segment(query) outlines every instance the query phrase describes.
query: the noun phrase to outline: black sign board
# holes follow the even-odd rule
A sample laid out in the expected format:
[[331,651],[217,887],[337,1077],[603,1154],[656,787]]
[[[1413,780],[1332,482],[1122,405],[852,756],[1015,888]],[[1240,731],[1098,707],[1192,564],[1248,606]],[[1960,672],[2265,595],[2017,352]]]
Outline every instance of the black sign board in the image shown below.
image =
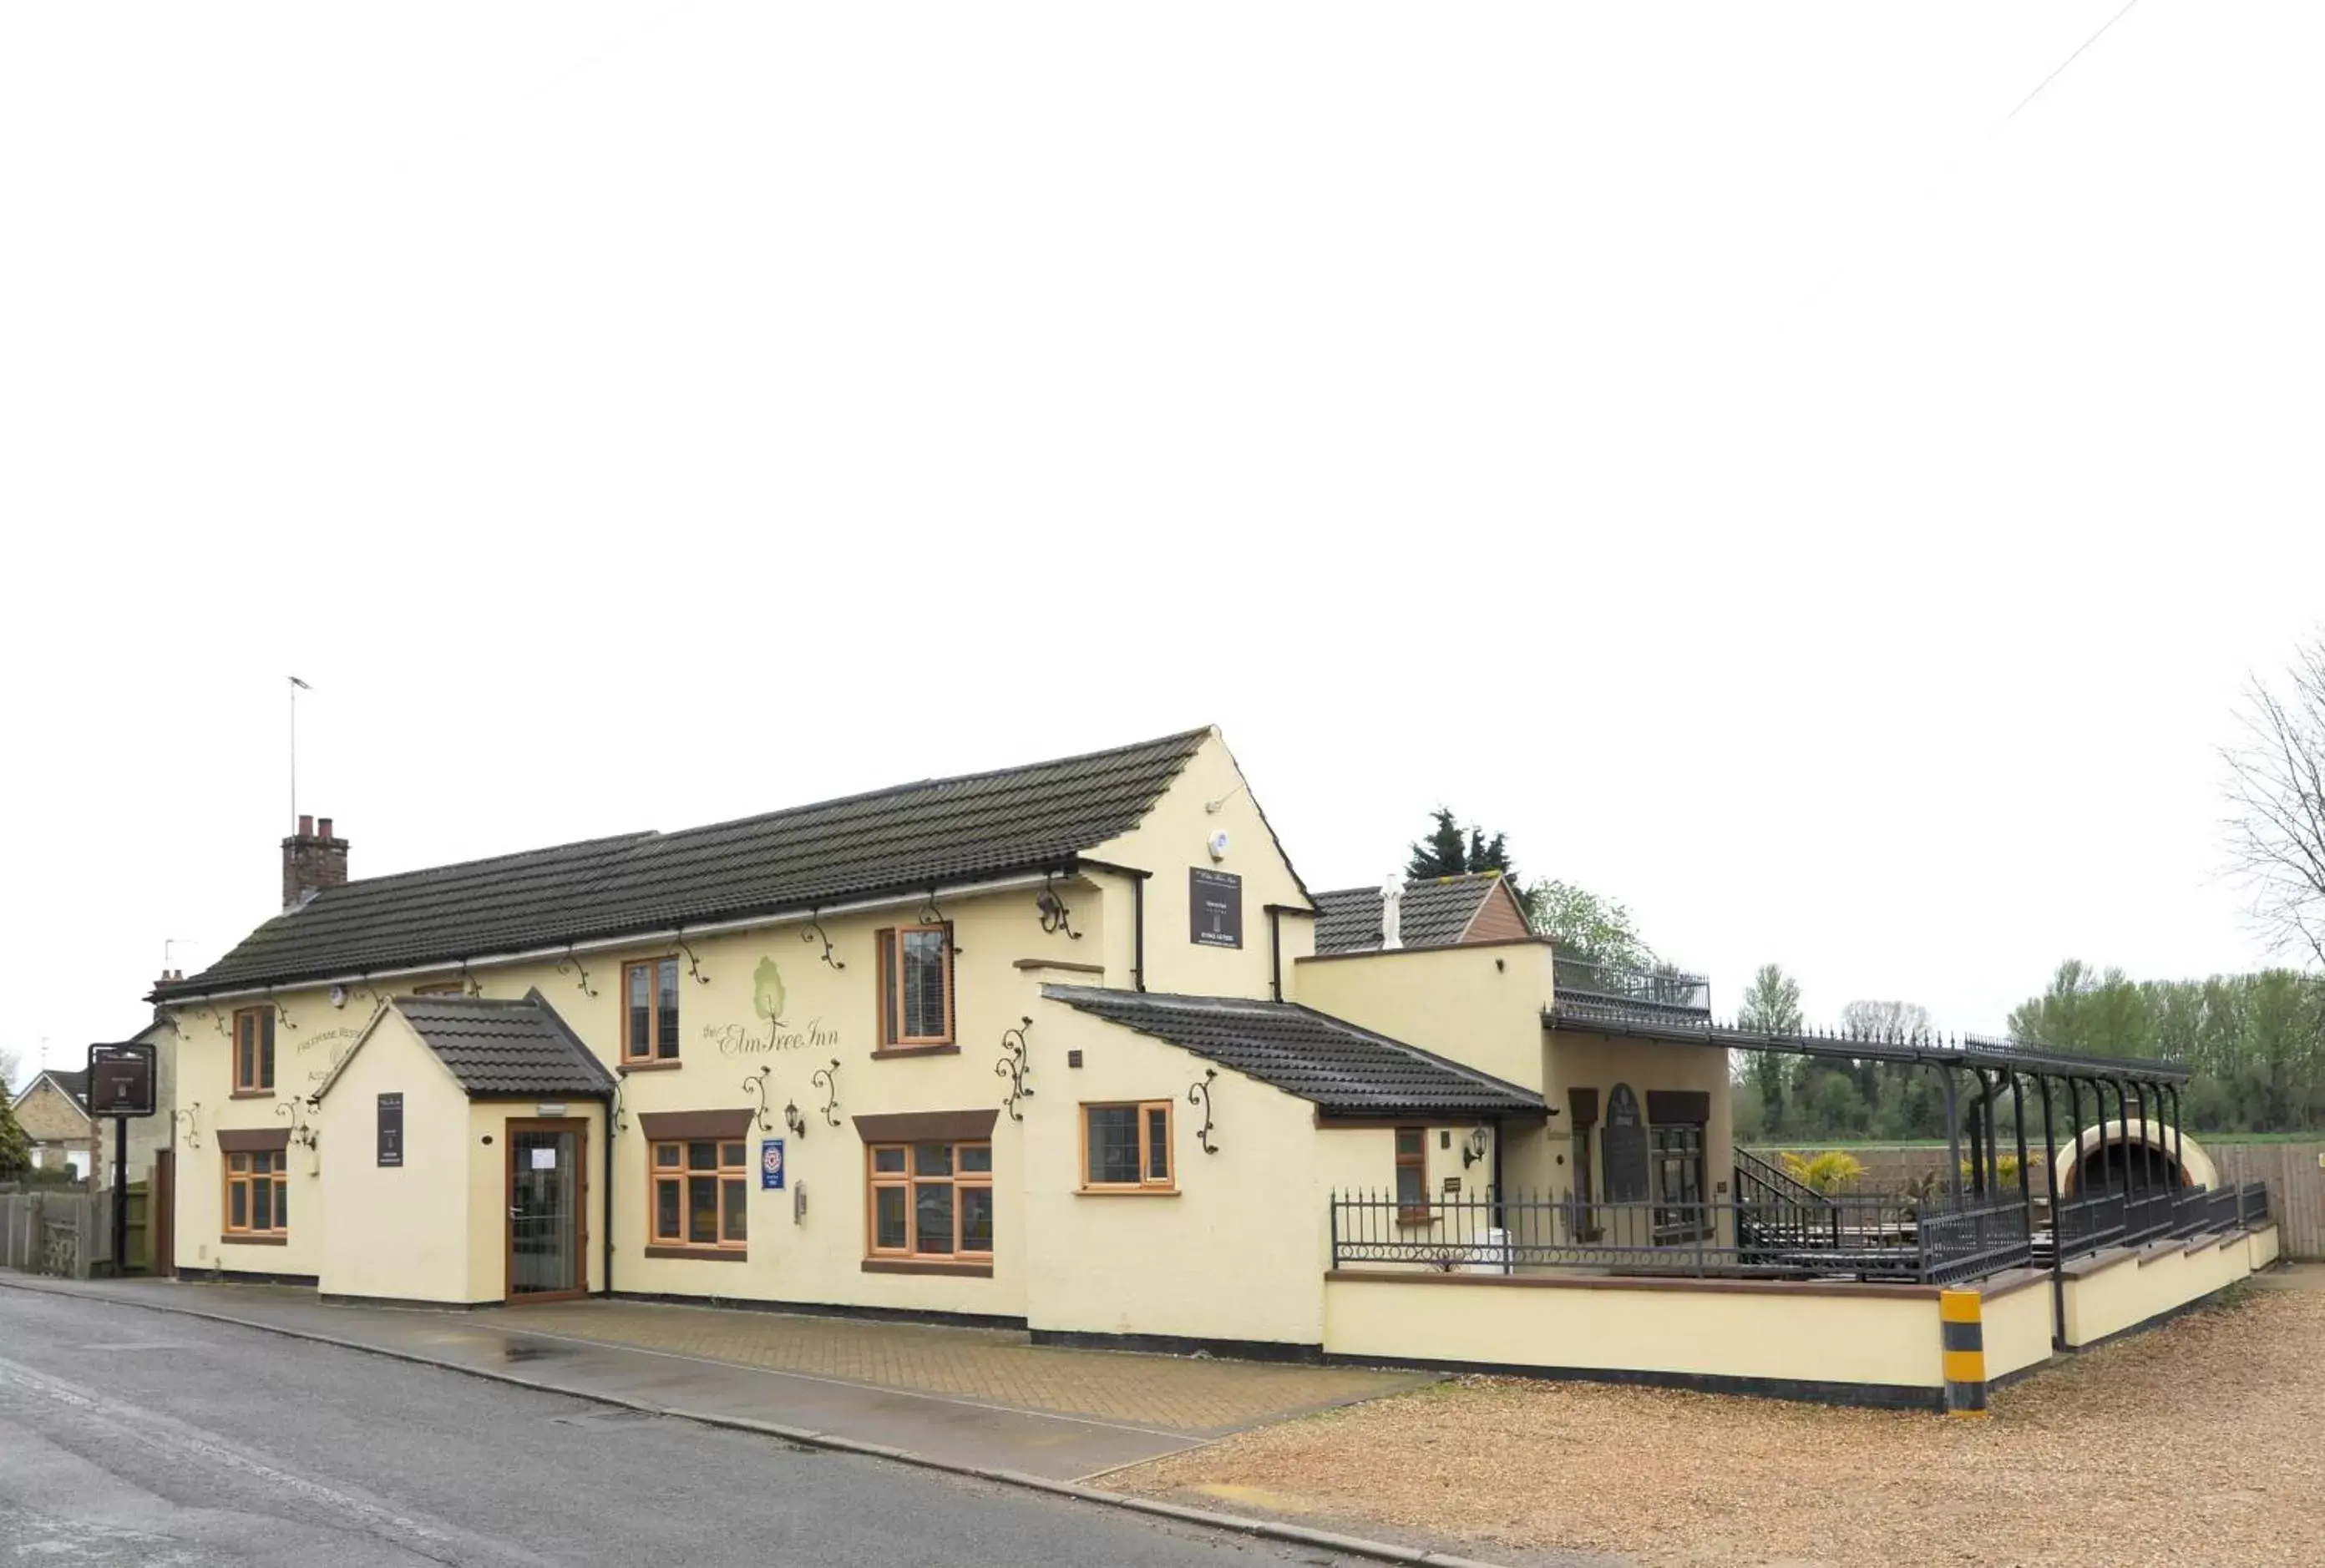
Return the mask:
[[1190,867],[1190,941],[1196,945],[1240,949],[1243,931],[1240,875]]
[[89,1112],[93,1117],[140,1118],[156,1115],[155,1049],[152,1045],[135,1042],[122,1044],[93,1044],[88,1047],[86,1085]]
[[403,1162],[403,1095],[400,1093],[384,1093],[377,1095],[377,1166],[384,1167],[400,1167]]

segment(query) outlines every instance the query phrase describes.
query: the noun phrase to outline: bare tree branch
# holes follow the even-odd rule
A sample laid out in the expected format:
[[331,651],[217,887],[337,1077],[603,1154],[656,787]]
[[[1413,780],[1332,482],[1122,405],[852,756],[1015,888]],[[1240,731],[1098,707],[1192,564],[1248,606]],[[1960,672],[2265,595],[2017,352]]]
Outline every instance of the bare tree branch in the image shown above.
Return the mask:
[[2325,966],[2325,634],[2301,649],[2280,685],[2252,681],[2241,721],[2245,739],[2221,753],[2228,772],[2226,793],[2233,812],[2227,826],[2229,864],[2251,891],[2253,914],[2276,951],[2301,951]]

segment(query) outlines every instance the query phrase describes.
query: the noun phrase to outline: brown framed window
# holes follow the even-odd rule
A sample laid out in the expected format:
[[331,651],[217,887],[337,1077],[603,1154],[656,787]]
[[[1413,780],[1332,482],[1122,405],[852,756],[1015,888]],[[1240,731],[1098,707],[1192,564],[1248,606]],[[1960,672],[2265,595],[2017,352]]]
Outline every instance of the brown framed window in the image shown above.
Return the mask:
[[1118,1103],[1087,1103],[1082,1106],[1084,1191],[1153,1192],[1176,1190],[1172,1139],[1173,1102],[1164,1100]]
[[274,1085],[274,1045],[275,1014],[272,1006],[238,1010],[234,1015],[234,1093],[241,1094],[271,1093]]
[[625,1065],[676,1063],[680,1056],[679,1015],[679,964],[675,957],[625,964],[623,968],[624,1025],[622,1059]]
[[1395,1131],[1394,1176],[1400,1222],[1424,1222],[1431,1219],[1426,1167],[1426,1128],[1397,1128]]
[[657,1141],[650,1144],[650,1236],[653,1245],[742,1250],[747,1244],[746,1206],[749,1180],[746,1145],[738,1140],[694,1139],[681,1141]]
[[867,1251],[870,1256],[940,1260],[989,1261],[993,1251],[995,1222],[991,1147],[988,1142],[920,1142],[867,1145]]
[[225,1234],[279,1236],[287,1233],[287,1186],[286,1151],[230,1152],[226,1158]]
[[885,1047],[947,1046],[953,1042],[953,979],[951,927],[949,923],[885,929],[877,933],[881,991],[880,1043]]

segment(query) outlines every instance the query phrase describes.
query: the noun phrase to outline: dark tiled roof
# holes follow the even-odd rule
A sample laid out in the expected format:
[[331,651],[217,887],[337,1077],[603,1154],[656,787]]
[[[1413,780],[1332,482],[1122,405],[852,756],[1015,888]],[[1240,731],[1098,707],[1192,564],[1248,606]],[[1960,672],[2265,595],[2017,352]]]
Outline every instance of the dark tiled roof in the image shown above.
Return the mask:
[[1528,1090],[1302,1006],[1244,999],[1185,996],[1047,984],[1042,994],[1089,1014],[1164,1040],[1314,1103],[1328,1115],[1367,1116],[1440,1113],[1459,1116],[1543,1113],[1543,1099]]
[[1211,732],[1204,729],[1074,758],[901,787],[672,834],[639,833],[345,884],[265,923],[208,970],[156,991],[157,998],[394,970],[791,909],[1049,866],[1135,827]]
[[[1499,879],[1496,873],[1478,873],[1407,882],[1400,910],[1400,941],[1406,947],[1439,946],[1457,943]],[[1379,887],[1329,890],[1315,895],[1320,913],[1316,925],[1315,952],[1322,954],[1376,949],[1383,939],[1383,899]]]
[[[67,1094],[82,1111],[88,1111],[87,1070],[46,1069],[37,1074],[26,1085],[23,1094],[29,1094],[43,1078],[51,1081],[63,1093]],[[0,1084],[0,1090],[5,1090],[5,1084]]]
[[521,1001],[449,996],[397,997],[387,1002],[444,1063],[470,1096],[559,1094],[596,1096],[612,1093],[616,1081],[609,1071],[578,1038],[536,990]]

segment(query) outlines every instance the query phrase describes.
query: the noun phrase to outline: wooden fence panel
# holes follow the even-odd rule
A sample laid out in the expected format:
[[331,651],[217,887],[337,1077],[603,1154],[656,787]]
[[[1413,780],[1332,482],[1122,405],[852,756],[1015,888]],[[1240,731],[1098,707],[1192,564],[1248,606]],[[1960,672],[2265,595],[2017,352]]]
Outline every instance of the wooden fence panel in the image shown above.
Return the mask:
[[96,1234],[98,1199],[86,1194],[68,1191],[42,1191],[0,1195],[0,1266],[19,1271],[88,1278],[106,1262],[109,1250],[106,1239]]
[[2278,1223],[2281,1251],[2285,1257],[2308,1259],[2325,1259],[2325,1138],[2314,1141],[2240,1143],[2206,1139],[2202,1146],[2218,1167],[2223,1182],[2265,1181],[2269,1186],[2272,1214]]

